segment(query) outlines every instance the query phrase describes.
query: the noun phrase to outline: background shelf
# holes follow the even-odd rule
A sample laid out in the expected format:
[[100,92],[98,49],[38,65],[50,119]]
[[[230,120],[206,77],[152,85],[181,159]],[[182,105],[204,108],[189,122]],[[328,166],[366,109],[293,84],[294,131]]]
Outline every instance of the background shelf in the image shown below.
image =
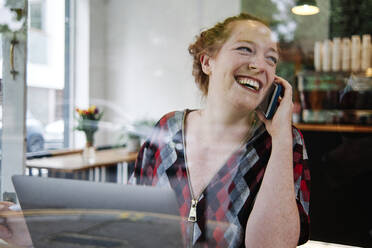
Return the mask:
[[298,123],[294,125],[299,129],[305,131],[310,131],[331,132],[353,132],[368,133],[372,133],[372,126],[355,125],[337,124],[310,124]]

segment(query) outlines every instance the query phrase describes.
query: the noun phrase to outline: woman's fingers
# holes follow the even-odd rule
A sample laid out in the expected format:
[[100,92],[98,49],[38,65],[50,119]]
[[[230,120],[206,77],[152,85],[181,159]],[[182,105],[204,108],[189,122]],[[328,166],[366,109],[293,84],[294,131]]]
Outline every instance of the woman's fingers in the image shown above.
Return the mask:
[[12,233],[10,231],[6,226],[2,225],[0,225],[0,238],[3,239],[8,239],[12,237]]
[[10,244],[22,247],[27,246],[27,247],[32,246],[32,243],[22,211],[18,210],[15,210],[17,205],[13,203],[9,202],[0,202],[0,239],[4,240]]
[[283,102],[284,105],[288,107],[290,112],[291,112],[293,107],[292,94],[292,87],[290,83],[284,79],[278,76],[275,76],[275,81],[279,83],[283,86],[284,94],[282,98],[280,99],[279,103]]
[[8,207],[14,205],[15,203],[7,201],[1,201],[0,204],[0,210],[1,210],[5,207],[3,206]]
[[278,76],[275,76],[275,82],[280,83],[283,87],[284,93],[283,98],[288,98],[292,100],[292,85],[286,80],[285,79]]
[[10,230],[8,225],[8,221],[13,221],[13,218],[17,218],[19,217],[19,213],[10,210],[11,207],[15,205],[15,203],[6,201],[2,201],[1,203],[0,201],[0,239],[10,239],[12,236],[12,234]]

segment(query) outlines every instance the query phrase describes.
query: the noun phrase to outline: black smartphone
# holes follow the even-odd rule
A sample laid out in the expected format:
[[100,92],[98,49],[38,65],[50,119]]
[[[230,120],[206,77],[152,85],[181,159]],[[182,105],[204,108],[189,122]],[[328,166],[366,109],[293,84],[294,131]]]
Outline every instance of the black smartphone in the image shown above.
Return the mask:
[[268,92],[267,95],[260,105],[259,105],[257,109],[263,113],[266,118],[267,119],[271,119],[274,115],[278,105],[278,100],[283,90],[283,86],[280,84],[274,82]]

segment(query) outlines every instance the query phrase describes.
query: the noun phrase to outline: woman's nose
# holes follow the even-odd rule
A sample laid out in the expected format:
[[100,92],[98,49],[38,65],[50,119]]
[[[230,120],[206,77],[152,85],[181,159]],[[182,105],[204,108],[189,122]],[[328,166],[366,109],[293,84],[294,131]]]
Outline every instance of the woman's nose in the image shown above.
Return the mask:
[[263,67],[260,65],[256,63],[251,63],[248,65],[248,69],[253,72],[255,73],[259,73],[264,71],[264,67]]
[[251,61],[250,61],[248,65],[248,69],[257,73],[264,71],[265,66],[264,62],[265,64],[264,58],[262,58],[259,56],[254,56]]

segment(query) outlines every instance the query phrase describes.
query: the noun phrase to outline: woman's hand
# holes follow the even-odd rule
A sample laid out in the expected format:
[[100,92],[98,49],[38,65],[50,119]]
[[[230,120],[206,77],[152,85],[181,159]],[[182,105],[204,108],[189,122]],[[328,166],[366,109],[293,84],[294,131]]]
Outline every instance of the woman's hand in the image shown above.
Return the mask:
[[32,247],[32,243],[24,217],[21,211],[11,210],[11,206],[15,204],[11,202],[0,202],[0,238],[12,245],[23,247]]
[[285,135],[291,134],[292,116],[293,109],[292,94],[292,86],[284,79],[278,76],[275,76],[275,82],[281,84],[284,90],[284,95],[281,99],[280,97],[278,107],[272,119],[268,121],[261,112],[257,111],[257,114],[260,119],[265,125],[267,130],[273,139]]
[[[300,233],[300,220],[296,201],[294,184],[293,165],[292,115],[293,106],[292,99],[292,88],[290,84],[282,78],[275,76],[275,82],[282,85],[284,89],[284,95],[279,101],[280,103],[272,119],[268,121],[261,112],[257,112],[258,116],[264,123],[272,139],[271,153],[260,188],[257,194],[256,200],[247,223],[245,241],[246,247],[296,247]],[[264,229],[265,232],[259,231]],[[275,205],[275,208],[270,207]]]

